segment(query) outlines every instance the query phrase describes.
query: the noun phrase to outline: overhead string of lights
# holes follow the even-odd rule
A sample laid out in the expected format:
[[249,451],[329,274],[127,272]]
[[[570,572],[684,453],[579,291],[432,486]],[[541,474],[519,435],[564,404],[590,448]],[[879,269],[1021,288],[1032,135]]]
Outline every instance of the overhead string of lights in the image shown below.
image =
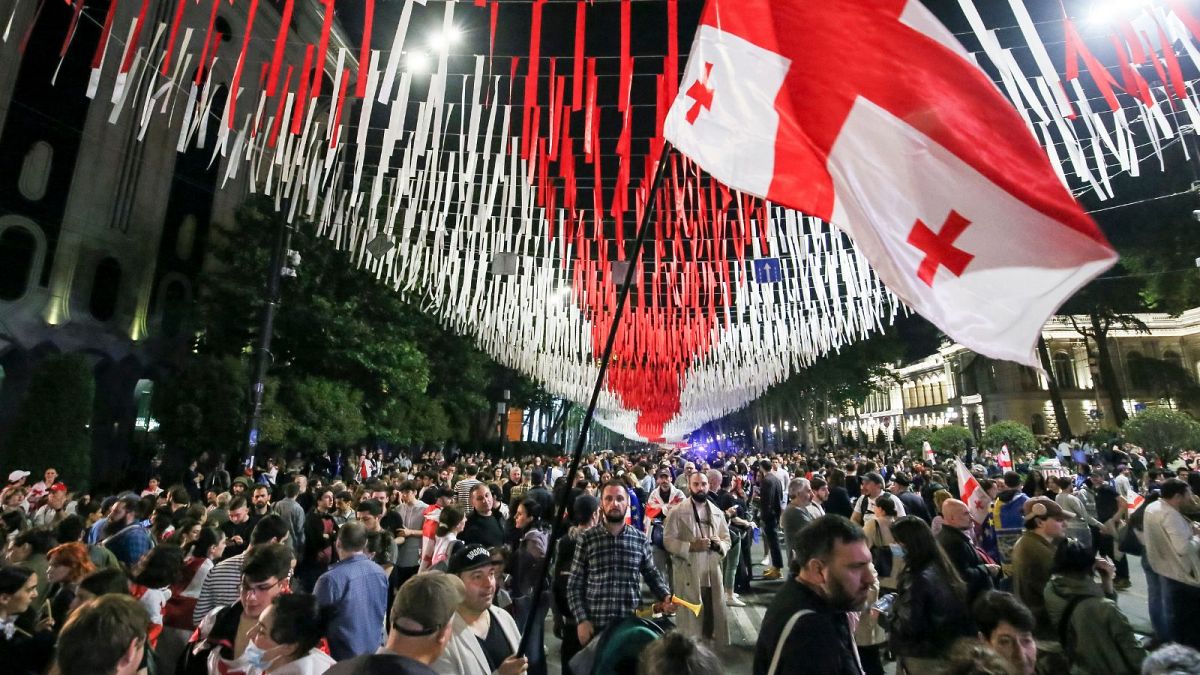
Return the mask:
[[[356,51],[333,39],[333,3],[274,2],[285,18],[301,12],[320,31],[304,35],[299,21],[255,22],[256,0],[247,0],[241,35],[225,44],[214,20],[223,5],[219,0],[169,4],[112,0],[103,18],[75,0],[61,56],[65,64],[80,20],[99,28],[85,95],[108,108],[108,122],[133,124],[142,139],[153,124],[165,128],[177,152],[209,151],[221,185],[267,195],[288,220],[309,222],[356,265],[473,339],[498,361],[528,374],[555,396],[587,401],[632,249],[629,231],[647,204],[665,114],[680,93],[679,62],[690,36],[681,35],[678,0],[637,0],[665,15],[665,55],[631,54],[631,0],[544,2],[404,0],[397,25],[380,25],[368,11],[362,43]],[[676,440],[710,420],[735,410],[822,356],[881,331],[906,308],[885,288],[853,242],[823,222],[725,188],[680,155],[669,158],[652,235],[642,251],[628,312],[622,318],[597,419],[620,434],[649,441]],[[1067,187],[1105,202],[1114,198],[1114,178],[1165,167],[1165,150],[1178,147],[1190,159],[1191,148],[1179,139],[1200,125],[1198,21],[1180,0],[1109,4],[1086,24],[1086,40],[1073,18],[1034,21],[1022,0],[1007,0],[1012,18],[988,27],[973,0],[958,0],[967,38],[980,45],[973,57],[1012,102]],[[531,27],[528,53],[493,57],[499,5],[528,17]],[[587,17],[615,6],[620,14],[619,55],[586,53]],[[489,31],[489,54],[461,55],[460,18],[470,11]],[[29,35],[32,0],[17,0],[0,20],[5,43]],[[551,31],[575,35],[573,55],[545,58],[540,41]],[[433,39],[412,34],[414,4],[424,13],[441,12]],[[543,11],[549,6],[575,5],[568,25],[543,25]],[[596,67],[616,60],[616,73]]]

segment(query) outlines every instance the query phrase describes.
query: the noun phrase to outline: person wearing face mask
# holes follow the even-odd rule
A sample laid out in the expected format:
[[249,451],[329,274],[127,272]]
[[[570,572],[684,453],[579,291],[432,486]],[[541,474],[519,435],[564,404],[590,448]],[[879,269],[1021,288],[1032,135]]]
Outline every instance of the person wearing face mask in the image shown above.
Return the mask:
[[279,595],[261,612],[257,623],[250,631],[250,640],[243,653],[243,660],[257,672],[272,675],[319,675],[324,673],[337,662],[318,648],[323,633],[320,610],[315,595],[297,593]]
[[798,537],[796,558],[792,567],[794,573],[777,592],[761,624],[755,650],[753,675],[783,675],[787,673],[809,672],[827,675],[861,675],[862,671],[852,634],[849,614],[863,610],[876,580],[869,548],[861,528],[842,516],[828,515],[817,519],[802,531]]
[[664,545],[673,557],[673,587],[677,596],[692,602],[699,602],[702,606],[700,616],[687,612],[678,614],[676,620],[679,631],[690,636],[712,640],[721,645],[730,644],[726,613],[722,561],[732,544],[726,519],[724,513],[709,501],[709,480],[705,472],[693,472],[689,479],[690,504],[677,506],[668,514],[664,529]]
[[231,605],[211,611],[200,624],[196,632],[196,639],[190,645],[181,669],[175,671],[184,675],[244,671],[248,666],[245,651],[251,640],[251,631],[257,624],[261,615],[276,597],[288,591],[294,559],[292,548],[285,544],[274,543],[253,547],[245,557],[238,600]]

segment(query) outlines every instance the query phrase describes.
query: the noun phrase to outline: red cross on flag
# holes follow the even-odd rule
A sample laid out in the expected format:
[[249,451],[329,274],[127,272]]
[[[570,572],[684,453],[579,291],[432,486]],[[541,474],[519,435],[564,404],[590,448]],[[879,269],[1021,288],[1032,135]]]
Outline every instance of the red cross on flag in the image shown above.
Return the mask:
[[970,515],[975,523],[984,523],[992,500],[981,487],[977,479],[968,470],[961,459],[956,458],[955,462],[957,482],[961,501],[967,504]]
[[945,27],[917,0],[707,0],[678,96],[665,121],[664,134],[677,148],[726,185],[832,222],[851,236],[891,291],[961,344],[985,355],[1039,367],[1034,348],[1044,322],[1073,292],[1112,265],[1117,256],[1100,231],[1059,181],[1044,153],[1013,108]]

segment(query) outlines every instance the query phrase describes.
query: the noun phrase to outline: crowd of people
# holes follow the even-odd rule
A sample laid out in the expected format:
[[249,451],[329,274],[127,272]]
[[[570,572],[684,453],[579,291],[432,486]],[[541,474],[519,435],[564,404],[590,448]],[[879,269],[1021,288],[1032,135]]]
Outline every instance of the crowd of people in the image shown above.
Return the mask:
[[[52,467],[32,484],[28,470],[13,469],[0,496],[7,545],[0,569],[0,663],[11,673],[283,674],[396,673],[476,675],[550,672],[545,631],[554,631],[562,673],[723,673],[719,655],[731,642],[729,611],[757,592],[769,605],[755,644],[753,674],[883,673],[890,661],[899,673],[1200,673],[1200,504],[1195,496],[1199,475],[1187,461],[1166,468],[1122,448],[1006,471],[984,454],[969,476],[986,501],[962,494],[953,464],[913,460],[902,452],[837,449],[772,453],[644,449],[630,454],[592,454],[573,476],[564,457],[495,458],[440,450],[297,459],[233,473],[223,457],[197,457],[180,476],[153,475],[141,488],[108,494],[71,490]],[[1145,573],[1152,635],[1137,635],[1116,599],[1129,585],[1129,556],[1138,558]],[[764,561],[755,561],[755,541],[763,543]]]

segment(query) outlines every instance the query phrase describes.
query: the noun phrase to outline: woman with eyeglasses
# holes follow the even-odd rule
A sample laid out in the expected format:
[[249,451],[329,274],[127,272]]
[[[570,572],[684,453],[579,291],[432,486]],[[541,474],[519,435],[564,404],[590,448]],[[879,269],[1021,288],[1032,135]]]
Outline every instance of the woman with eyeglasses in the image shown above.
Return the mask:
[[336,663],[331,657],[317,648],[323,635],[319,606],[316,597],[310,594],[283,594],[275,597],[259,616],[258,623],[250,632],[250,641],[243,654],[243,660],[260,672],[275,675],[317,675],[324,673]]

